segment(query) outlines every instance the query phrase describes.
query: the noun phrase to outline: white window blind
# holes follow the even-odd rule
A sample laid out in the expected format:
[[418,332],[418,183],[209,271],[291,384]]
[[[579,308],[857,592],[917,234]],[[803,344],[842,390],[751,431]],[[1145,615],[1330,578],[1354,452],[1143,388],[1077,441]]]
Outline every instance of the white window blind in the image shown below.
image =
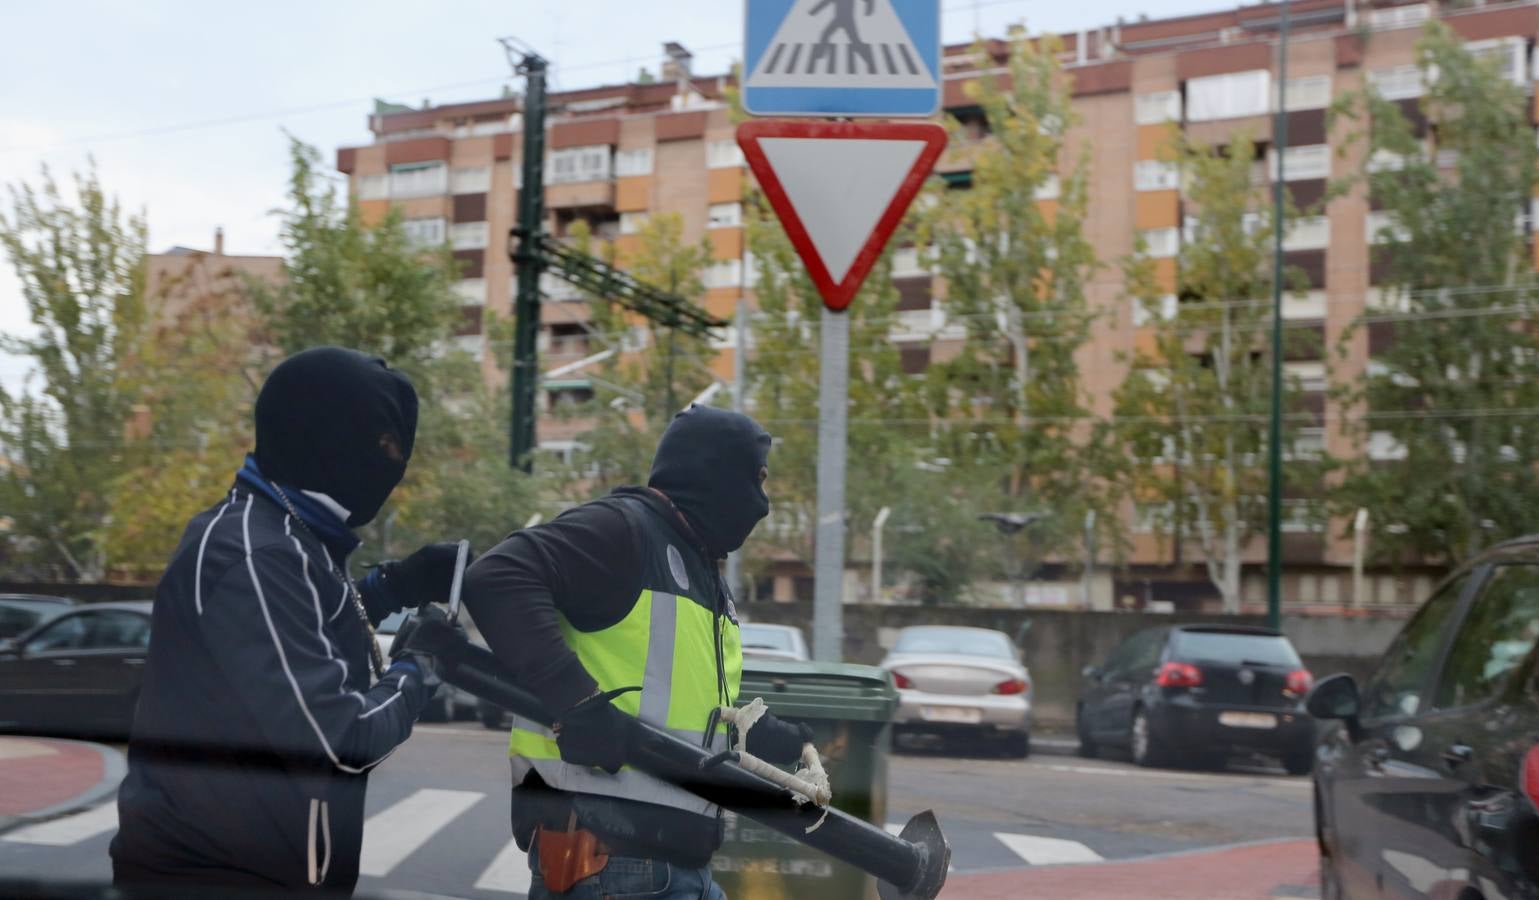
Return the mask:
[[1398,225],[1393,215],[1385,211],[1370,211],[1365,220],[1366,241],[1370,244],[1381,244],[1405,241],[1409,238],[1409,231],[1402,226]]
[[643,212],[626,212],[620,214],[619,225],[619,233],[623,235],[630,235],[639,233],[648,220],[648,214]]
[[1147,255],[1156,258],[1170,258],[1178,255],[1180,246],[1180,229],[1172,228],[1147,229],[1140,232],[1147,246]]
[[1367,12],[1367,25],[1370,29],[1379,30],[1409,27],[1425,21],[1431,16],[1430,4],[1424,3],[1371,10]]
[[611,148],[607,145],[592,145],[552,151],[549,155],[545,175],[546,181],[551,184],[574,183],[607,180],[611,175],[612,157]]
[[429,246],[443,243],[445,238],[445,219],[439,218],[430,218],[407,219],[403,223],[404,232],[409,242],[416,246]]
[[740,203],[711,204],[708,209],[707,229],[712,229],[740,227],[742,223],[742,209]]
[[1061,183],[1058,175],[1054,173],[1047,176],[1042,183],[1035,188],[1033,197],[1037,200],[1054,200],[1059,198],[1061,193]]
[[464,249],[482,249],[487,246],[489,230],[487,221],[456,223],[451,227],[450,238],[453,248],[457,250]]
[[1421,96],[1425,89],[1424,73],[1420,67],[1414,64],[1396,66],[1368,71],[1368,82],[1383,98],[1392,100],[1413,98]]
[[1465,46],[1467,50],[1478,59],[1496,58],[1499,69],[1504,78],[1521,86],[1528,80],[1528,49],[1526,39],[1513,36],[1470,42]]
[[1264,69],[1195,78],[1186,81],[1186,112],[1189,121],[1209,121],[1265,114],[1270,110],[1269,93],[1270,73]]
[[620,177],[647,175],[652,173],[653,169],[654,152],[652,147],[643,147],[618,151],[615,155],[615,174]]
[[1134,298],[1132,308],[1133,323],[1135,327],[1142,327],[1155,321],[1170,321],[1176,319],[1179,303],[1178,298],[1174,295],[1166,295],[1154,300],[1146,301],[1141,298]]
[[1328,217],[1319,216],[1317,217],[1299,217],[1289,224],[1289,228],[1282,245],[1286,251],[1328,249],[1330,230]]
[[1372,173],[1403,170],[1408,160],[1404,155],[1390,151],[1381,149],[1374,151],[1366,164],[1367,171]]
[[358,176],[354,181],[357,197],[360,201],[388,199],[389,195],[389,174],[384,174]]
[[1284,89],[1286,109],[1290,111],[1297,110],[1324,109],[1330,105],[1331,97],[1331,78],[1328,74],[1287,80]]
[[742,260],[727,260],[713,263],[705,269],[702,275],[702,281],[705,287],[709,289],[737,287],[742,285]]
[[489,191],[491,180],[491,167],[472,167],[470,168],[456,168],[451,171],[450,180],[452,193],[457,194],[483,193]]
[[486,300],[486,282],[484,278],[476,278],[474,279],[463,279],[456,282],[451,289],[464,305],[484,305]]
[[1180,121],[1182,109],[1181,95],[1179,91],[1164,91],[1135,96],[1135,122],[1140,125],[1155,124],[1172,121]]
[[1135,190],[1140,191],[1173,190],[1180,187],[1179,169],[1176,163],[1153,160],[1143,160],[1135,163],[1134,172]]
[[707,165],[710,169],[740,167],[746,164],[741,149],[734,139],[712,141],[707,144]]
[[[1330,177],[1330,148],[1326,145],[1304,145],[1285,148],[1283,162],[1283,178],[1289,181],[1322,179]],[[1278,175],[1277,156],[1276,150],[1269,152],[1269,177],[1275,181]]]
[[399,164],[391,167],[389,193],[392,198],[400,199],[423,196],[441,195],[446,192],[448,184],[448,166],[442,162],[429,162],[423,163]]

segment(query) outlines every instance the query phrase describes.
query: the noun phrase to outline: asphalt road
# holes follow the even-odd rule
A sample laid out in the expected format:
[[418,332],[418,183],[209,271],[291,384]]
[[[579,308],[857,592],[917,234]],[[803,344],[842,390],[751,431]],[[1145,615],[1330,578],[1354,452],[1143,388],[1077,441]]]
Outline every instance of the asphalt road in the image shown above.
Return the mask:
[[[1256,766],[1213,772],[1140,769],[1123,760],[1082,760],[1069,754],[1069,746],[1042,743],[1030,760],[951,756],[943,750],[895,755],[890,769],[888,825],[896,828],[918,811],[934,808],[954,849],[953,868],[960,873],[1062,863],[1090,863],[1277,838],[1306,837],[1312,832],[1310,781]],[[473,724],[421,725],[412,740],[377,769],[371,780],[360,893],[407,892],[498,900],[521,894],[527,882],[527,865],[509,839],[506,737]],[[57,821],[47,831],[12,832],[0,837],[0,874],[102,881],[111,876],[105,850],[116,822],[110,806]]]

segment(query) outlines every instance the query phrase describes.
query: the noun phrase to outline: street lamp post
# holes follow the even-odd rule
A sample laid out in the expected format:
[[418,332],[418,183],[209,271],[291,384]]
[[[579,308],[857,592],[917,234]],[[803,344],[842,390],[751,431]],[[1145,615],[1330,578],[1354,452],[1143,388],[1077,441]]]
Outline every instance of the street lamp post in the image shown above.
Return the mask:
[[1283,261],[1285,182],[1285,151],[1287,146],[1286,83],[1290,6],[1289,0],[1283,0],[1281,13],[1274,151],[1277,161],[1273,185],[1274,248],[1271,359],[1271,399],[1269,440],[1267,594],[1267,621],[1270,628],[1280,628],[1281,530],[1282,478],[1282,345]]

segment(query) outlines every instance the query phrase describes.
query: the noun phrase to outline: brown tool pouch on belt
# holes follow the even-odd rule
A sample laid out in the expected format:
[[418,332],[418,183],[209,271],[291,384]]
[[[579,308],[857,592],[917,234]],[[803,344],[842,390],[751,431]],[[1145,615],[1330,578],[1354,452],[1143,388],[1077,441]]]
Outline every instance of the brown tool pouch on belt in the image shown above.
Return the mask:
[[599,873],[606,867],[609,860],[608,850],[591,831],[575,828],[575,816],[570,820],[567,831],[557,831],[543,826],[539,827],[536,843],[541,877],[549,889],[558,894],[566,892],[579,882]]

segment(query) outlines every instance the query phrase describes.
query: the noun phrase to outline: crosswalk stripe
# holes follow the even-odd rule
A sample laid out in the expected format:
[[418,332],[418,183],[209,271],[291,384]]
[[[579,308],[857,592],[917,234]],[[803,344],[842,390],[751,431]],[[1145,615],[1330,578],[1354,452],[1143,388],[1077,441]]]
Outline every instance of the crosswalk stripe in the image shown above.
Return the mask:
[[396,866],[430,839],[434,834],[485,796],[479,792],[432,789],[422,789],[368,818],[365,822],[359,871],[361,875],[379,877],[387,876]]
[[515,840],[509,840],[473,886],[478,890],[527,894],[531,886],[531,874],[525,852],[520,850]]
[[0,841],[26,844],[52,846],[71,846],[116,829],[118,825],[118,810],[115,802],[108,802],[86,811],[14,830],[0,837]]
[[1101,862],[1103,857],[1084,844],[1076,841],[1032,835],[1007,833],[995,833],[994,837],[1030,865]]

